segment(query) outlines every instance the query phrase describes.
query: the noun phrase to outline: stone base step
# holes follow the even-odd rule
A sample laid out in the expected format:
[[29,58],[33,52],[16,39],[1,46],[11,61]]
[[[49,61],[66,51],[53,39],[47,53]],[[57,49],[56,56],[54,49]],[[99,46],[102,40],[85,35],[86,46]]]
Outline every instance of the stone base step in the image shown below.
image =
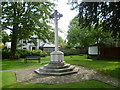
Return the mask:
[[53,76],[57,75],[55,76],[66,75],[76,73],[79,71],[73,66],[69,64],[63,63],[59,63],[53,62],[51,63],[50,63],[46,65],[44,65],[44,66],[39,68],[36,70],[34,71],[37,73],[41,75],[55,75]]
[[51,69],[59,69],[66,68],[70,67],[70,64],[58,65],[54,64],[56,65],[52,64],[48,64],[44,66],[44,68]]
[[36,73],[42,75],[46,75],[59,76],[66,75],[73,74],[78,72],[78,69],[76,69],[72,71],[60,72],[40,72],[38,68],[37,70],[35,70]]
[[50,69],[52,68],[48,69],[50,68],[45,68],[43,67],[39,68],[39,72],[66,72],[71,71],[76,67],[72,66],[67,67],[69,68],[58,68]]

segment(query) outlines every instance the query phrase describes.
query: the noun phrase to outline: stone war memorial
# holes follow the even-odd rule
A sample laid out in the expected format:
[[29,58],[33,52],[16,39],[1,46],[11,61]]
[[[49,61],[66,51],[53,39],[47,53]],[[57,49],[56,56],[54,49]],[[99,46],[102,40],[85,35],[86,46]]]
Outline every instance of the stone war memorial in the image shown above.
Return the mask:
[[64,15],[60,14],[56,9],[54,12],[50,17],[51,18],[54,20],[55,26],[55,51],[54,51],[50,54],[51,58],[49,59],[51,59],[49,64],[46,65],[37,69],[36,71],[35,69],[35,72],[41,75],[56,75],[54,76],[66,75],[70,74],[77,73],[78,69],[75,69],[75,67],[69,64],[66,64],[64,61],[64,53],[60,51],[59,52],[58,43],[58,20]]
[[[27,89],[32,88],[64,88],[108,88],[116,88],[114,89],[120,88],[120,60],[114,55],[120,56],[119,54],[114,53],[114,50],[119,52],[118,46],[119,42],[118,35],[117,31],[118,29],[120,19],[118,19],[120,7],[120,5],[116,3],[104,2],[105,3],[97,2],[99,3],[94,2],[88,3],[90,2],[84,2],[72,3],[70,0],[70,3],[62,0],[56,2],[55,0],[48,2],[25,2],[22,0],[22,2],[1,2],[2,10],[2,17],[1,23],[3,26],[1,36],[1,41],[2,39],[0,50],[2,57],[0,63],[2,67],[0,71],[0,85],[2,89],[11,88],[23,88]],[[9,36],[6,31],[6,30],[11,32]],[[51,21],[53,21],[54,31],[53,29]],[[116,36],[112,35],[112,33],[117,34]],[[59,27],[61,32],[59,36]],[[112,21],[116,21],[115,25]],[[9,46],[5,42],[8,41]],[[101,49],[103,53],[100,52],[100,48]],[[105,58],[99,55],[105,56]],[[91,56],[97,56],[94,58]],[[100,56],[100,59],[96,58]],[[73,9],[71,8],[76,7]],[[103,14],[108,13],[105,15]],[[72,1],[77,1],[73,0]]]

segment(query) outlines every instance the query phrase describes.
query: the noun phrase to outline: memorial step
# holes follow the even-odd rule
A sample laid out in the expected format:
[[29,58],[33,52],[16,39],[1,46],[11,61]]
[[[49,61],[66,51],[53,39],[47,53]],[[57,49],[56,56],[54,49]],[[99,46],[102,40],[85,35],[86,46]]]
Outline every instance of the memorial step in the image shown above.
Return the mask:
[[48,64],[44,66],[44,68],[51,69],[59,69],[66,68],[70,67],[70,64],[64,64],[63,66],[55,65]]
[[71,71],[76,67],[73,66],[71,66],[67,68],[64,68],[60,69],[62,68],[58,69],[50,69],[42,67],[40,68],[39,69],[40,72],[64,72]]
[[59,76],[66,75],[73,74],[78,72],[78,69],[74,69],[73,71],[61,72],[40,72],[39,70],[35,70],[36,73],[42,75],[48,75]]

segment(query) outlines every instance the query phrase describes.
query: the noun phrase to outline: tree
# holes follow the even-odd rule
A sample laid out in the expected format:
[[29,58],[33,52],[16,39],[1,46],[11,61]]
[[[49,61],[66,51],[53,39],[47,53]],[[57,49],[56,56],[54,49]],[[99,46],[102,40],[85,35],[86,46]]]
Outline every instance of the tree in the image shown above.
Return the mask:
[[59,42],[58,40],[59,44],[60,45],[64,43],[64,42],[63,38],[60,36],[59,37]]
[[69,26],[68,34],[67,37],[69,45],[70,43],[74,45],[79,45],[84,47],[88,47],[90,44],[94,44],[96,40],[93,35],[92,31],[91,31],[86,27],[87,28],[83,28],[77,24],[79,24],[79,23],[77,18],[76,18],[72,20]]
[[0,40],[2,40],[2,42],[5,46],[5,43],[10,41],[10,36],[5,32],[7,31],[4,31],[0,30]]
[[79,10],[78,16],[76,17],[79,17],[79,23],[82,23],[82,26],[87,27],[89,26],[89,28],[94,25],[95,27],[94,26],[95,30],[99,25],[99,22],[102,21],[102,22],[101,26],[104,31],[109,32],[107,31],[112,31],[112,37],[113,35],[115,39],[116,38],[118,37],[120,40],[120,7],[119,2],[83,2],[79,4],[77,3],[71,3],[75,6],[71,8],[73,9],[72,10],[76,9]]
[[104,32],[101,27],[100,27],[95,30],[94,31],[94,27],[91,27],[89,30],[88,27],[84,27],[83,29],[82,25],[79,24],[78,19],[79,18],[74,18],[70,23],[68,33],[67,40],[68,38],[68,43],[71,43],[75,45],[79,45],[84,47],[88,47],[88,46],[96,43],[100,43],[104,41],[105,38],[110,38],[111,37],[111,33],[109,32]]
[[53,5],[52,3],[48,2],[2,2],[2,29],[5,30],[9,30],[7,29],[11,30],[11,50],[12,56],[15,56],[17,45],[18,41],[22,39],[30,38],[30,36],[34,35],[38,35],[38,37],[44,41],[45,41],[45,40],[50,38],[50,35],[47,34],[50,32],[51,26],[48,25],[49,21],[49,17],[52,11]]

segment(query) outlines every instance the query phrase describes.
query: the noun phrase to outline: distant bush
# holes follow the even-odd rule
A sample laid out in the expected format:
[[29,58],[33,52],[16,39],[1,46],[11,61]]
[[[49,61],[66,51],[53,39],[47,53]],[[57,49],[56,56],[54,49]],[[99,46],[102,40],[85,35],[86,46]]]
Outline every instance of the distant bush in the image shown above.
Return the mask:
[[43,57],[47,56],[47,53],[45,51],[39,50],[33,50],[32,52],[33,54],[31,55],[35,56],[39,56]]
[[12,56],[11,55],[10,49],[2,49],[2,59],[8,59]]
[[17,53],[21,54],[20,55],[20,58],[25,58],[26,56],[30,56],[34,53],[32,51],[25,49],[17,49]]
[[[10,49],[5,48],[3,49],[2,50],[2,59],[9,59],[13,57],[11,54],[11,53]],[[20,57],[20,55],[17,51],[14,57],[14,59],[19,59]]]
[[87,50],[85,49],[77,49],[73,48],[69,49],[68,48],[64,48],[63,50],[62,48],[62,53],[63,51],[65,56],[74,55],[87,54]]
[[[17,49],[16,54],[14,57],[15,59],[24,58],[27,56],[39,56],[43,57],[47,56],[47,53],[45,51],[39,50],[34,50],[30,51],[32,50],[22,49]],[[13,57],[11,54],[10,49],[8,49],[4,48],[3,50],[2,48],[2,59],[9,59]]]
[[44,57],[48,55],[45,51],[42,51],[42,55],[40,56]]
[[17,49],[17,51],[20,55],[21,58],[25,58],[27,56],[39,56],[43,57],[47,56],[47,53],[45,51],[39,50],[34,50],[30,51],[32,50],[22,49]]
[[65,56],[74,55],[79,55],[79,53],[80,55],[79,50],[75,49],[64,49],[63,51]]

